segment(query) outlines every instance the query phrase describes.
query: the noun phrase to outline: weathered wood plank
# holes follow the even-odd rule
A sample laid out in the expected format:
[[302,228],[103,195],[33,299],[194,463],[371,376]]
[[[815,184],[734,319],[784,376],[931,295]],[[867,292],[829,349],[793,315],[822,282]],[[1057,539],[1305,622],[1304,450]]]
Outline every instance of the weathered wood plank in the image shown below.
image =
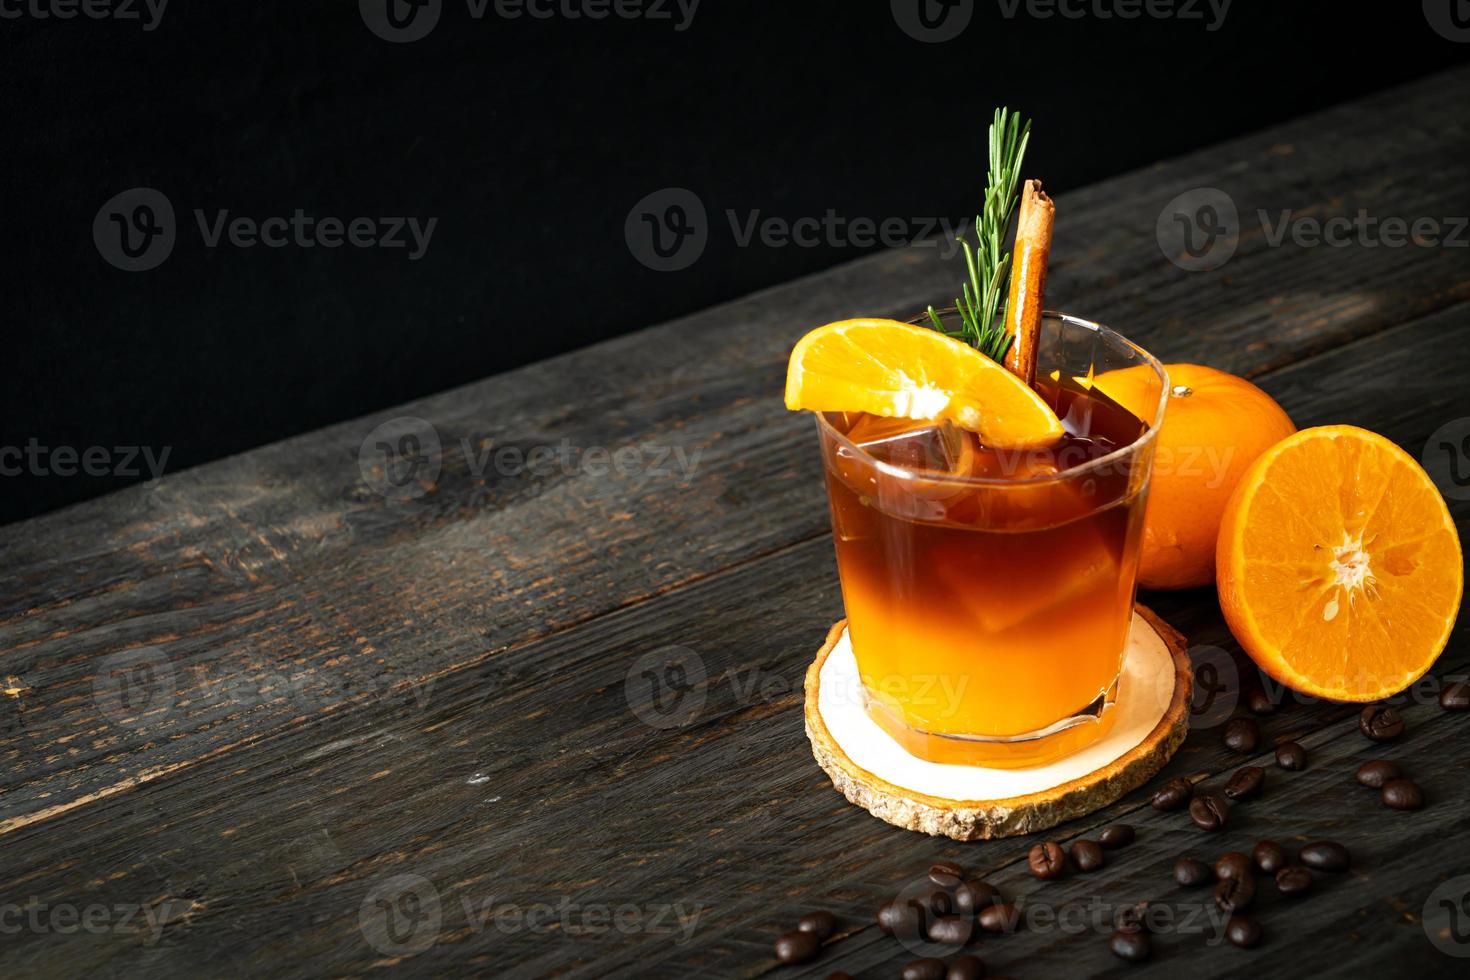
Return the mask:
[[[809,757],[798,711],[802,670],[840,606],[827,539],[799,544],[570,630],[504,651],[355,710],[321,714],[253,747],[201,760],[189,771],[13,831],[0,857],[5,893],[53,904],[155,904],[175,918],[159,935],[122,931],[83,939],[26,932],[7,943],[7,963],[38,972],[62,953],[77,972],[122,972],[142,963],[163,974],[222,957],[243,972],[266,968],[295,975],[360,971],[387,959],[361,932],[363,902],[400,873],[427,878],[442,903],[437,945],[409,960],[416,969],[445,970],[468,963],[498,970],[592,976],[751,975],[769,969],[773,931],[814,906],[841,911],[853,932],[804,976],[847,966],[885,976],[912,955],[864,925],[874,905],[898,892],[934,856],[956,857],[1026,895],[1030,885],[1014,864],[1030,840],[958,845],[888,828],[840,800]],[[1361,853],[1363,874],[1328,884],[1290,917],[1268,911],[1272,942],[1255,953],[1213,948],[1196,960],[1194,939],[1161,940],[1158,973],[1183,964],[1211,976],[1248,967],[1269,976],[1296,975],[1302,952],[1280,932],[1290,920],[1315,942],[1354,933],[1375,942],[1406,935],[1394,898],[1411,911],[1424,904],[1440,859],[1450,875],[1470,871],[1461,857],[1437,858],[1428,843],[1463,833],[1467,800],[1456,762],[1469,720],[1425,706],[1409,710],[1411,734],[1384,753],[1409,759],[1435,804],[1416,816],[1365,806],[1361,823],[1345,823],[1366,793],[1348,779],[1348,761],[1366,757],[1348,708],[1303,704],[1263,721],[1269,737],[1301,736],[1315,756],[1310,771],[1272,775],[1272,790],[1210,848],[1288,832],[1339,836]],[[1462,307],[1353,343],[1261,379],[1302,424],[1383,417],[1382,430],[1412,450],[1464,403],[1457,381],[1470,366]],[[1136,792],[1067,834],[1128,814],[1143,836],[1100,877],[1075,879],[1037,895],[1083,900],[1177,899],[1166,886],[1171,852],[1203,837],[1173,815],[1153,814]],[[708,680],[688,693],[703,703],[689,724],[664,730],[639,718],[637,658],[675,643],[694,650]],[[1033,974],[1112,969],[1100,936],[1033,932],[982,945],[997,967]],[[581,910],[631,906],[640,918],[630,932],[530,931],[507,910],[565,899]],[[1150,598],[1206,642],[1231,647],[1207,591]],[[1222,772],[1246,761],[1222,750],[1217,729],[1201,727],[1162,776]],[[698,915],[690,943],[651,917],[674,904]],[[1470,669],[1463,625],[1436,674]],[[1391,948],[1429,970],[1428,953],[1402,939]],[[1364,942],[1334,967],[1356,971]],[[1423,385],[1394,383],[1418,367]],[[1470,503],[1454,503],[1462,527],[1470,518]]]
[[[418,684],[824,532],[825,515],[806,421],[783,412],[776,397],[788,344],[810,324],[858,312],[907,313],[946,296],[957,276],[931,249],[918,247],[870,258],[709,312],[422,401],[376,418],[330,428],[0,531],[0,673],[18,676],[32,691],[0,715],[0,830],[14,828],[271,736],[343,705],[319,696],[310,710],[268,699],[242,714],[212,700],[210,685],[280,674],[313,691],[366,691],[387,677]],[[1321,215],[1365,206],[1381,216],[1461,214],[1470,161],[1461,107],[1470,91],[1470,72],[1459,70],[1063,197],[1051,294],[1058,303],[1114,323],[1166,357],[1205,360],[1251,374],[1451,304],[1467,296],[1461,252],[1451,249],[1273,248],[1250,232],[1229,264],[1213,273],[1186,274],[1161,257],[1153,225],[1163,203],[1185,188],[1206,184],[1226,189],[1242,209],[1291,207]],[[659,447],[702,453],[687,482],[646,473],[477,474],[469,462],[488,439],[496,446]],[[391,414],[429,418],[447,448],[433,493],[393,504],[363,487],[356,452],[371,426]],[[141,646],[161,648],[189,710],[170,713],[151,739],[99,717],[92,690],[99,662]]]

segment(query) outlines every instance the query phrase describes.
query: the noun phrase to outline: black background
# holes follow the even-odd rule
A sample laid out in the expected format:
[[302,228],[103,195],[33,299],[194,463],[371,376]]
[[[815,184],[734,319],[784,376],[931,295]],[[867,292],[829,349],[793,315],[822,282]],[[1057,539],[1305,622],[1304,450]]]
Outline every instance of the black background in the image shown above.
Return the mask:
[[[1193,5],[1198,19],[1004,14],[1009,2],[973,0],[973,19],[956,40],[924,44],[901,30],[887,0],[703,0],[683,30],[673,3],[667,19],[503,17],[472,18],[465,0],[445,0],[434,30],[413,43],[388,43],[369,30],[355,0],[233,3],[172,0],[153,31],[137,20],[36,18],[29,8],[52,0],[0,0],[0,51],[0,117],[4,123],[4,325],[10,362],[0,409],[0,446],[168,446],[171,471],[361,414],[723,301],[860,255],[859,247],[738,247],[722,218],[726,209],[766,216],[966,217],[983,186],[984,128],[994,104],[1016,105],[1037,120],[1028,168],[1057,192],[1465,61],[1470,50],[1431,31],[1419,4],[1235,1],[1216,31],[1208,4]],[[205,247],[192,211],[240,216],[437,217],[427,254],[410,262],[406,249]],[[142,185],[163,191],[178,214],[177,245],[153,271],[125,273],[104,262],[92,237],[93,218],[114,194]],[[623,225],[638,200],[666,186],[693,189],[711,214],[710,242],[698,262],[678,272],[653,272],[634,258]],[[0,476],[0,520],[15,520],[126,485],[128,477]],[[584,7],[583,0],[539,0],[546,8]]]

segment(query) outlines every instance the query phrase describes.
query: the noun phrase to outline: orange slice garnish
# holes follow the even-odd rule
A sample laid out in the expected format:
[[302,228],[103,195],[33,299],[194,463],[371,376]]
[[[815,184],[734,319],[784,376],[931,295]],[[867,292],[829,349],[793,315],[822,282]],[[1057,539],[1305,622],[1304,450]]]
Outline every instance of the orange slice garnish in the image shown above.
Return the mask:
[[1216,562],[1220,605],[1233,634],[1257,665],[1275,679],[1300,692],[1341,701],[1366,702],[1390,696],[1412,684],[1434,663],[1450,636],[1462,596],[1463,568],[1459,536],[1446,504],[1428,475],[1408,453],[1381,435],[1342,424],[1302,430],[1267,449],[1243,475],[1226,508],[1217,544]]
[[1037,393],[1006,368],[968,345],[928,328],[882,319],[855,319],[830,324],[809,332],[794,347],[789,362],[784,403],[793,410],[864,412],[888,417],[935,421],[948,420],[978,435],[983,444],[998,449],[1020,449],[1052,444],[1064,434],[1056,414]]

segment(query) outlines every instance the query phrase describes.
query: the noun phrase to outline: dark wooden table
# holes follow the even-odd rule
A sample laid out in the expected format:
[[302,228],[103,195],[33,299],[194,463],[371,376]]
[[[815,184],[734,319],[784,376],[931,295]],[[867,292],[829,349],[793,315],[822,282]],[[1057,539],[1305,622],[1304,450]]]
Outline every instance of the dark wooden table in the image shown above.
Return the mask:
[[[852,315],[905,315],[949,297],[961,274],[929,247],[886,253],[630,336],[0,530],[0,967],[6,975],[346,975],[385,968],[512,975],[894,976],[915,955],[875,929],[871,913],[941,856],[961,861],[1031,907],[1105,907],[1147,898],[1185,914],[1208,898],[1171,884],[1175,854],[1211,855],[1261,839],[1336,838],[1352,847],[1358,864],[1288,909],[1274,895],[1262,902],[1265,944],[1246,952],[1181,926],[1158,937],[1153,964],[1133,968],[1109,955],[1105,929],[1045,924],[979,944],[993,972],[1026,976],[1453,973],[1470,951],[1470,917],[1423,920],[1434,889],[1470,887],[1470,718],[1412,698],[1406,737],[1380,751],[1356,733],[1351,707],[1292,702],[1262,722],[1271,740],[1299,739],[1313,755],[1307,772],[1268,771],[1268,792],[1213,838],[1147,806],[1145,790],[1055,832],[1067,841],[1124,818],[1140,836],[1101,873],[1040,885],[1023,873],[1029,838],[965,845],[893,829],[837,797],[811,758],[800,717],[802,671],[841,610],[812,421],[781,408],[783,369],[791,343],[811,326]],[[1380,430],[1418,457],[1435,431],[1470,416],[1470,251],[1459,245],[1273,245],[1257,215],[1435,218],[1446,232],[1470,210],[1470,71],[1455,71],[1060,197],[1050,300],[1119,328],[1168,361],[1199,361],[1254,377],[1303,425],[1346,421]],[[1154,228],[1165,202],[1197,186],[1226,191],[1241,213],[1240,248],[1220,269],[1190,273],[1163,255]],[[1209,590],[1143,597],[1188,635],[1201,661],[1251,682]],[[431,422],[443,452],[423,444],[400,489],[358,465],[364,441],[377,425],[407,415]],[[1376,753],[1405,761],[1431,801],[1416,815],[1387,810],[1351,779],[1354,766]],[[838,911],[843,927],[816,964],[778,969],[770,941],[812,908]],[[1221,748],[1217,712],[1206,711],[1165,773],[1217,780],[1247,760]],[[1431,677],[1465,675],[1470,651],[1461,625]],[[1470,518],[1469,492],[1442,466],[1456,518]]]

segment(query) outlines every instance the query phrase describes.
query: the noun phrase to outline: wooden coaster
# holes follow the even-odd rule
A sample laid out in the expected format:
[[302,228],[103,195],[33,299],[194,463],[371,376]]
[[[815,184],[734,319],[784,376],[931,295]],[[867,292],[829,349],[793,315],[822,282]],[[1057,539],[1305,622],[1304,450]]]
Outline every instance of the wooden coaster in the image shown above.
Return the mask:
[[1097,810],[1153,777],[1183,742],[1187,731],[1192,674],[1183,636],[1145,607],[1137,605],[1114,710],[1120,713],[1108,736],[1059,762],[1027,769],[1001,769],[933,763],[908,754],[868,716],[862,705],[860,683],[844,620],[834,625],[805,676],[805,724],[816,760],[848,800],[894,826],[960,840],[990,839],[1031,833]]

